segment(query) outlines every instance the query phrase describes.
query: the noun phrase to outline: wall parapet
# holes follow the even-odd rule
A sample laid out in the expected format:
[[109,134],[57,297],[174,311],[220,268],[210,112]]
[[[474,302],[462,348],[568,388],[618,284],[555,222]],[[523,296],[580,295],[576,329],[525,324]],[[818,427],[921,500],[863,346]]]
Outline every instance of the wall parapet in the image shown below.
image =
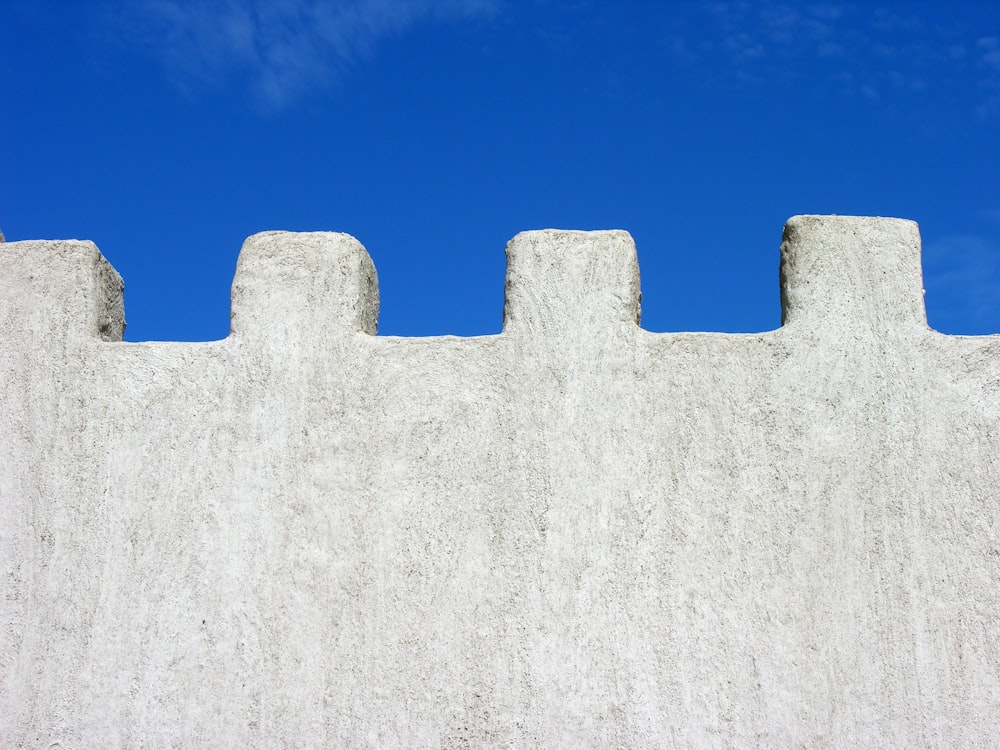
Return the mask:
[[[786,224],[781,250],[780,288],[783,323],[805,329],[878,333],[926,328],[920,265],[920,239],[916,224],[907,220],[860,217],[797,216]],[[329,232],[263,232],[247,239],[241,251],[232,290],[232,334],[241,337],[316,338],[361,332],[376,333],[379,297],[376,269],[364,247],[351,235]],[[634,243],[627,232],[542,230],[521,233],[508,243],[503,332],[533,332],[540,336],[572,334],[574,328],[638,326],[640,313],[639,272]],[[124,318],[121,280],[92,243],[76,241],[6,243],[2,271],[9,287],[25,291],[6,295],[9,316],[25,318],[32,329],[65,330],[71,335],[120,340]]]
[[640,329],[639,273],[634,244],[626,232],[525,231],[508,244],[503,331],[486,337],[377,337],[378,289],[375,267],[360,242],[346,234],[266,232],[245,241],[233,284],[231,334],[222,341],[123,343],[122,281],[91,242],[35,241],[0,244],[0,668],[0,747],[387,747],[996,746],[1000,679],[1000,336],[945,336],[926,327],[917,226],[899,219],[801,216],[787,222],[780,251],[781,329],[761,334],[651,333]]

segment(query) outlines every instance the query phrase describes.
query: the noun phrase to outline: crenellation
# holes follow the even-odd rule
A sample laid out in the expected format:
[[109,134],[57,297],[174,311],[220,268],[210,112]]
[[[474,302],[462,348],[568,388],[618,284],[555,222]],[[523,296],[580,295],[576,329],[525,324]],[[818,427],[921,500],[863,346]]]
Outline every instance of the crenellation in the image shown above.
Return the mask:
[[0,333],[5,338],[34,340],[36,346],[43,346],[54,340],[97,338],[107,341],[121,341],[125,325],[123,297],[124,282],[92,242],[73,240],[57,241],[23,241],[4,243],[0,251]]
[[[780,286],[783,325],[795,330],[856,335],[927,331],[921,277],[919,232],[914,221],[864,217],[796,216],[786,224],[781,245]],[[356,332],[376,334],[379,302],[377,272],[365,248],[351,235],[328,232],[263,232],[247,239],[240,254],[232,290],[231,332],[240,339],[319,340]],[[503,333],[521,336],[572,335],[575,330],[603,324],[620,335],[639,324],[641,294],[634,242],[627,232],[542,230],[521,233],[508,243]],[[121,279],[90,241],[23,241],[4,244],[1,282],[24,291],[4,295],[8,319],[21,318],[21,327],[39,334],[46,328],[71,330],[108,341],[120,341],[124,328]],[[56,311],[48,300],[60,300],[66,309]],[[73,294],[59,292],[73,286]]]
[[[887,218],[796,216],[786,224],[781,245],[780,286],[783,325],[795,330],[856,335],[927,330],[921,278],[919,233],[915,222]],[[240,254],[232,290],[231,334],[245,340],[303,341],[359,332],[376,334],[379,299],[377,272],[365,248],[351,235],[328,232],[263,232],[247,239]],[[627,232],[542,230],[521,233],[508,243],[503,333],[520,336],[565,336],[598,324],[619,335],[639,324],[641,296],[635,246]],[[23,292],[4,295],[8,318],[19,317],[26,331],[61,328],[111,341],[120,341],[124,328],[121,279],[93,243],[75,241],[5,243],[0,278]],[[67,309],[58,312],[46,300],[59,299]],[[74,285],[74,294],[59,293],[60,285]]]
[[1000,336],[954,337],[931,331],[924,321],[917,226],[897,219],[802,216],[789,220],[780,249],[783,327],[760,334],[652,333],[639,328],[639,268],[627,232],[526,231],[509,242],[503,333],[469,338],[376,336],[379,292],[375,267],[359,242],[346,234],[265,232],[245,241],[233,284],[231,335],[222,341],[122,343],[121,280],[91,242],[63,241],[0,244],[0,679],[0,747],[451,747],[693,747],[996,747],[1000,690]]
[[521,335],[555,336],[576,330],[592,332],[597,327],[608,328],[609,333],[623,334],[630,327],[638,326],[640,314],[639,270],[634,242],[626,231],[576,231],[542,230],[520,233],[508,243],[503,332]]
[[264,232],[248,237],[241,250],[232,289],[232,334],[245,339],[271,340],[274,347],[288,346],[294,340],[322,339],[360,332],[372,335],[376,334],[379,303],[377,274],[368,253],[356,239],[347,234],[328,232]]
[[919,231],[915,222],[888,218],[834,216],[797,216],[786,222],[781,249],[782,324],[829,334],[877,336],[894,333],[927,331],[923,294]]

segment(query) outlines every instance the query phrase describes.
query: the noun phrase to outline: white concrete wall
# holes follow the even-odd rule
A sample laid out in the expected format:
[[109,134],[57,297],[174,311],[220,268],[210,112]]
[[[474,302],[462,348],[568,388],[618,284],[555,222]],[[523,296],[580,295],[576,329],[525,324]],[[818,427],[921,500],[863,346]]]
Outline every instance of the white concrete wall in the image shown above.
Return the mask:
[[633,242],[625,232],[529,232],[510,242],[504,332],[498,336],[413,339],[374,336],[378,299],[375,271],[363,247],[347,235],[266,233],[246,241],[233,285],[233,334],[212,343],[122,344],[121,281],[90,242],[19,242],[0,245],[0,746],[37,748],[198,747],[1000,747],[1000,337],[949,337],[926,328],[917,229],[911,221],[800,216],[789,222],[781,252],[784,327],[764,335],[654,334],[639,329],[639,282]]

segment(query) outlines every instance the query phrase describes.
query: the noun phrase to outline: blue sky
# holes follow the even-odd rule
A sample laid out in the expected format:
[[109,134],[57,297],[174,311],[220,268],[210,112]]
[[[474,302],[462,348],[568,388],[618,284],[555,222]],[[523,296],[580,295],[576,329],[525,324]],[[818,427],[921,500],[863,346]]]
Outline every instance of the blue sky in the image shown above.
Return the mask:
[[921,223],[929,323],[945,333],[1000,333],[1000,6],[994,3],[562,2],[491,0],[222,0],[3,1],[0,8],[0,227],[9,239],[76,238],[93,239],[126,280],[127,339],[206,340],[228,334],[229,288],[243,238],[266,229],[345,231],[361,239],[376,262],[382,295],[380,334],[495,334],[501,326],[505,242],[520,230],[626,228],[637,241],[643,289],[643,327],[655,331],[764,331],[779,326],[778,249],[783,221],[801,212],[901,216]]

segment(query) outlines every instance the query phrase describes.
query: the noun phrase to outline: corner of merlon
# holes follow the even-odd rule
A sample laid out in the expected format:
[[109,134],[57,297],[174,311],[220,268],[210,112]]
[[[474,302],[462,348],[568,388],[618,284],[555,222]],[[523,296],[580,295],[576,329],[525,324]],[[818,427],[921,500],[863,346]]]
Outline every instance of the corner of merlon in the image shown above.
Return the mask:
[[780,270],[782,325],[790,330],[808,330],[839,334],[859,335],[907,332],[924,332],[928,330],[924,304],[921,265],[921,243],[917,223],[893,218],[803,215],[790,218],[784,227]]
[[638,327],[640,316],[640,280],[635,244],[629,233],[621,230],[595,231],[574,231],[549,229],[519,233],[506,246],[507,263],[503,334],[542,336],[550,334],[573,333],[587,335],[604,330],[617,333],[624,329]]
[[30,339],[41,342],[63,339],[97,339],[114,342],[122,340],[125,326],[122,279],[92,242],[75,240],[33,240],[0,243],[0,337],[7,339]]
[[370,256],[358,240],[348,234],[329,232],[297,232],[269,231],[250,236],[242,246],[232,287],[231,310],[231,335],[241,339],[327,337],[355,333],[376,334],[379,296],[376,270]]

